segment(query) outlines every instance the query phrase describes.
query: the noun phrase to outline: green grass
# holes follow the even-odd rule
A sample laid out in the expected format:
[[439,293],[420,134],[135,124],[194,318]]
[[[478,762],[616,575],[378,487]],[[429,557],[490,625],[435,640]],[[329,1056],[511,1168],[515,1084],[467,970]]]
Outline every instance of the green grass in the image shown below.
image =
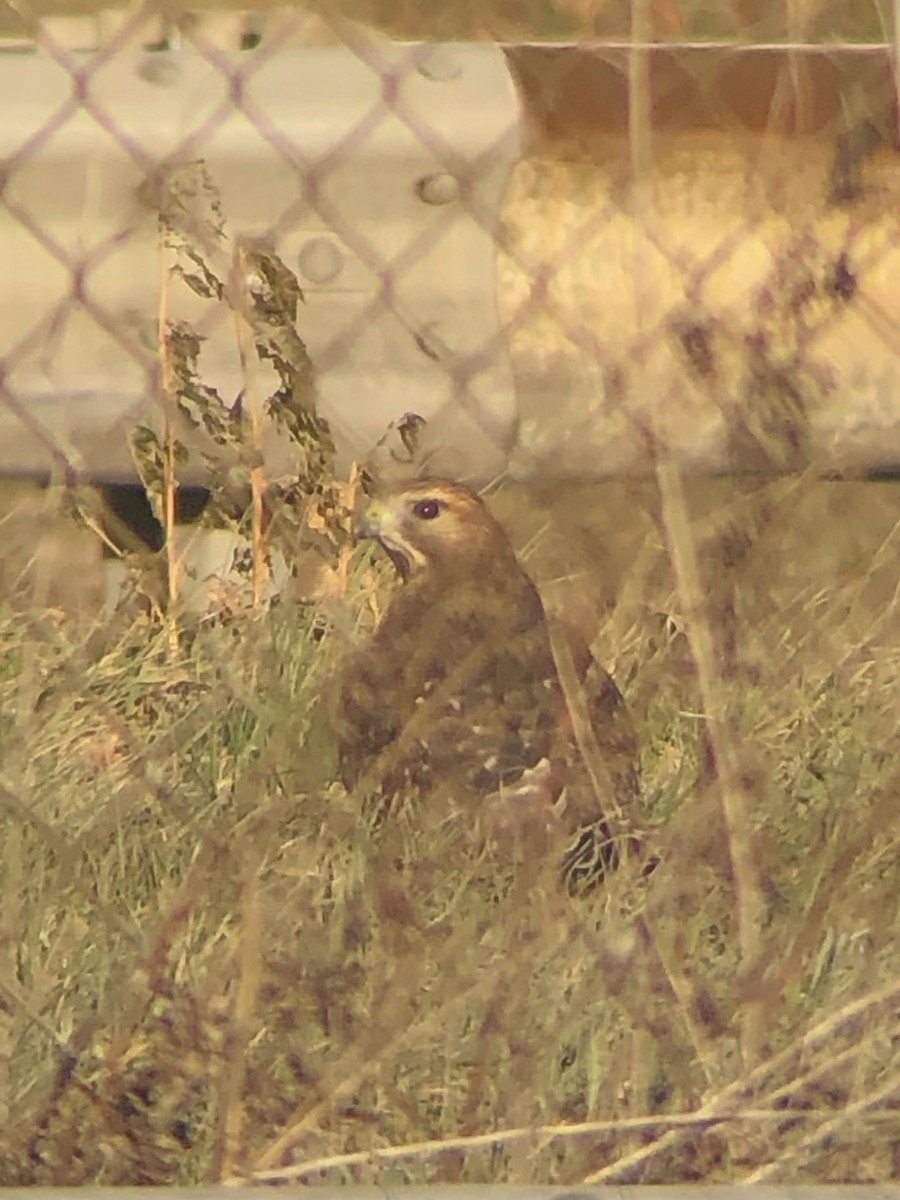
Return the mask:
[[[335,779],[333,738],[318,698],[327,691],[374,583],[361,567],[345,596],[180,619],[152,619],[135,608],[94,627],[65,622],[18,597],[0,616],[0,862],[5,900],[0,921],[0,1184],[194,1182],[338,1159],[307,1181],[427,1181],[732,1180],[760,1171],[791,1181],[883,1180],[895,1174],[892,1125],[898,1068],[897,695],[900,648],[896,579],[898,487],[788,481],[744,493],[720,483],[691,494],[691,536],[705,583],[705,613],[685,614],[649,494],[618,484],[494,498],[551,602],[577,616],[615,667],[641,729],[646,810],[663,863],[649,881],[621,875],[588,904],[565,901],[544,864],[519,861],[516,845],[480,845],[470,830],[430,812],[398,819],[376,835]],[[720,785],[703,749],[703,699],[692,655],[699,619],[721,648],[736,630],[737,650],[718,656],[716,681],[751,820],[747,835],[762,885],[759,960],[742,973],[738,894]],[[747,533],[743,558],[724,569],[720,549],[737,525]],[[694,1112],[704,1120],[668,1131],[651,1121]],[[762,1013],[763,1040],[754,1047],[748,1013]],[[380,1163],[370,1152],[412,1145]]]

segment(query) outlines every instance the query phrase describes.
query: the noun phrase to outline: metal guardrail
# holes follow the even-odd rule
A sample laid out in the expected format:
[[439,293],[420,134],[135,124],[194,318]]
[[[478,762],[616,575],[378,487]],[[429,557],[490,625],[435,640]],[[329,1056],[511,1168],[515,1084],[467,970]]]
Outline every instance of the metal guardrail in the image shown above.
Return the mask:
[[[134,477],[125,434],[159,405],[157,326],[161,264],[154,219],[160,179],[177,164],[202,158],[220,192],[230,233],[277,249],[305,289],[297,324],[316,367],[321,403],[345,458],[364,454],[392,420],[413,409],[427,418],[442,470],[477,478],[563,474],[592,477],[646,471],[659,451],[701,471],[815,465],[826,473],[900,465],[900,316],[894,283],[900,272],[896,86],[890,46],[403,45],[351,35],[344,46],[295,47],[281,36],[228,25],[244,50],[226,49],[199,29],[147,48],[148,29],[125,20],[96,48],[68,49],[48,35],[37,49],[13,43],[0,73],[0,258],[16,284],[0,298],[0,473],[66,473],[116,481]],[[173,289],[169,315],[201,320],[204,375],[229,399],[242,388],[239,354],[227,313],[210,320]],[[271,443],[276,470],[291,463]]]
[[[458,429],[473,425],[487,451],[509,439],[515,415],[510,366],[500,343],[493,264],[499,209],[520,141],[518,104],[502,53],[492,45],[423,46],[377,43],[360,52],[345,46],[246,52],[211,58],[194,51],[140,51],[108,56],[26,53],[7,56],[0,74],[0,150],[6,169],[0,252],[16,284],[0,303],[5,380],[0,406],[0,472],[42,472],[52,465],[107,480],[134,476],[125,435],[132,425],[149,417],[158,385],[156,346],[160,257],[154,208],[169,167],[202,158],[218,190],[231,233],[273,246],[297,274],[307,301],[300,315],[303,336],[316,366],[321,409],[347,453],[361,453],[412,405],[429,420],[454,401],[450,359],[476,357],[487,339],[492,347],[453,418]],[[232,399],[241,389],[241,369],[232,323],[218,319],[204,331],[203,376]],[[170,316],[197,317],[197,307],[175,289]]]

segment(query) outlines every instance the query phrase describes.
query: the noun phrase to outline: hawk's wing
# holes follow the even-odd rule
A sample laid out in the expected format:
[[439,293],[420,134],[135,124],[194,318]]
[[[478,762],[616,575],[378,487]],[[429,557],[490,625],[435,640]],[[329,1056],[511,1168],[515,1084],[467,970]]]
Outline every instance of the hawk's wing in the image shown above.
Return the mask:
[[[499,633],[490,602],[465,609],[458,604],[435,601],[414,620],[411,614],[393,605],[371,644],[356,656],[345,676],[341,700],[345,731],[341,746],[342,774],[346,785],[386,793],[412,788],[422,792],[450,786],[470,801],[514,786],[522,776],[559,752],[557,742],[564,705],[542,619],[516,621],[513,612],[506,612]],[[404,636],[413,628],[415,637]]]
[[625,702],[613,678],[593,656],[586,643],[574,629],[558,618],[548,622],[561,689],[564,696],[569,748],[566,768],[563,819],[572,836],[563,858],[562,873],[567,889],[574,894],[592,889],[610,869],[616,868],[625,853],[640,853],[641,847],[636,810],[640,795],[639,757],[637,736]]

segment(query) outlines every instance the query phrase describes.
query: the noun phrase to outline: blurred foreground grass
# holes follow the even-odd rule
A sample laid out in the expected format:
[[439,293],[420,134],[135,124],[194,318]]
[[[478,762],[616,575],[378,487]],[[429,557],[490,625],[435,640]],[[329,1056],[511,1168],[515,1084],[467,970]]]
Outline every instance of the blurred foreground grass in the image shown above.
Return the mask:
[[[535,864],[513,864],[515,846],[475,846],[470,831],[431,813],[395,821],[377,838],[363,826],[356,802],[336,783],[332,737],[316,706],[374,596],[370,568],[358,566],[344,594],[257,610],[224,603],[206,617],[152,619],[134,607],[105,622],[75,624],[21,595],[0,613],[0,873],[0,1184],[174,1183],[283,1171],[311,1182],[664,1180],[761,1178],[880,1181],[899,1175],[895,1103],[900,1087],[897,707],[900,631],[896,570],[900,487],[789,480],[747,491],[726,484],[704,485],[690,498],[707,602],[702,616],[681,611],[654,489],[631,484],[500,492],[493,500],[551,603],[583,623],[624,688],[642,733],[646,801],[663,863],[647,882],[620,876],[589,904],[567,903]],[[736,890],[686,630],[699,618],[711,624],[741,785],[751,805],[753,848],[763,882],[762,967],[749,974],[739,964]],[[745,1041],[744,1015],[757,1005],[766,1034],[758,1051]],[[379,1162],[378,1149],[430,1142]],[[668,1134],[662,1117],[698,1113]]]

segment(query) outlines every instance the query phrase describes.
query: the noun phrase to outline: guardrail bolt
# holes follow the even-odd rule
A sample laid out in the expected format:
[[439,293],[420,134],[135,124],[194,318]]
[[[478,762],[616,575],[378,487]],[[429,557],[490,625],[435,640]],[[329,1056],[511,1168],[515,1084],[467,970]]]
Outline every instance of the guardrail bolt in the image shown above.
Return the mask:
[[312,283],[325,284],[331,282],[341,274],[344,266],[344,257],[340,249],[330,238],[323,236],[316,236],[307,241],[299,251],[297,262],[300,273]]
[[171,87],[177,85],[181,78],[181,65],[171,54],[163,52],[155,52],[147,55],[141,60],[137,68],[137,73],[140,78],[153,85],[163,87]]
[[447,82],[458,78],[462,73],[462,64],[449,48],[441,46],[434,46],[426,49],[419,60],[417,69],[422,76],[432,81],[439,82]]
[[458,179],[450,173],[442,172],[420,179],[416,185],[416,192],[425,203],[436,206],[450,203],[459,197],[460,187]]

